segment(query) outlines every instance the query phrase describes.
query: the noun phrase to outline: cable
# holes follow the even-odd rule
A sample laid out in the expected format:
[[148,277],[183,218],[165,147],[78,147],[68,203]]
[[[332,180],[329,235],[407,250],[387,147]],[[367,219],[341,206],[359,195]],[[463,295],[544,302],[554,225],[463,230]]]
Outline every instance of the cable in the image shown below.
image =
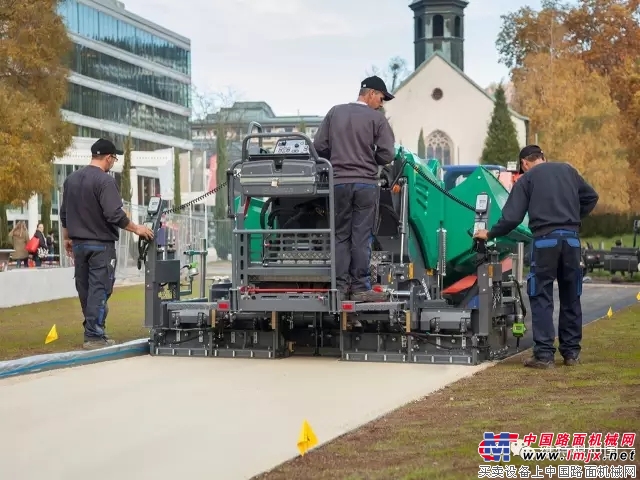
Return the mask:
[[177,213],[177,212],[197,203],[211,195],[215,194],[223,188],[227,186],[228,182],[225,181],[213,189],[198,197],[186,203],[171,208],[163,211],[162,214]]

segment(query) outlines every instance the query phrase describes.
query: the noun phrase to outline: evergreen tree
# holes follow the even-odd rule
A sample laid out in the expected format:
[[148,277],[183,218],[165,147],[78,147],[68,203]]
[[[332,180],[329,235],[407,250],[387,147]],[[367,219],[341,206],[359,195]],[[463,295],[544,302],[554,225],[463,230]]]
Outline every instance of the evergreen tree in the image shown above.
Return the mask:
[[182,204],[181,197],[180,180],[181,176],[180,167],[179,151],[175,148],[174,165],[174,197],[173,201],[174,205],[174,208]]
[[131,133],[129,133],[124,146],[124,156],[123,165],[120,182],[120,189],[122,198],[125,203],[131,203],[132,198],[131,177],[131,165],[132,143]]
[[421,129],[420,132],[418,143],[418,148],[417,153],[418,157],[423,158],[421,159],[426,159],[426,149],[424,135],[423,129]]
[[[221,185],[227,181],[228,157],[226,132],[227,128],[225,120],[221,118],[218,121],[216,136],[216,185]],[[223,219],[227,218],[227,195],[226,188],[221,188],[216,193],[214,215],[216,219]]]
[[509,111],[503,86],[499,85],[496,90],[495,95],[495,103],[491,121],[489,126],[484,148],[481,159],[481,164],[486,165],[499,165],[506,166],[508,162],[517,161],[520,148],[517,137],[516,130]]

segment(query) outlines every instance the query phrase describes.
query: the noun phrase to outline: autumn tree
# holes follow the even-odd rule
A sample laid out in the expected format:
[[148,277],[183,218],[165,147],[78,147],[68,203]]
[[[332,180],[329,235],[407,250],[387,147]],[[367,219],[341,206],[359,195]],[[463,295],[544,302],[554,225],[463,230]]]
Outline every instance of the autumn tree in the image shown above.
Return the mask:
[[0,143],[3,153],[3,160],[0,164],[0,203],[5,204],[27,201],[33,194],[49,192],[53,186],[51,171],[51,162],[55,157],[63,155],[72,142],[72,126],[63,120],[61,110],[67,95],[68,56],[72,46],[61,18],[56,12],[58,0],[0,0],[0,7],[0,40]]
[[426,159],[426,148],[423,129],[421,128],[418,141],[417,153],[418,157],[423,158],[421,159]]
[[546,0],[538,12],[527,7],[503,16],[503,26],[497,41],[501,62],[516,71],[521,68],[527,55],[535,53],[549,54],[548,60],[561,53],[582,60],[590,71],[594,71],[604,76],[608,81],[611,97],[616,103],[620,112],[620,139],[629,159],[630,169],[628,173],[631,207],[633,211],[640,212],[640,196],[636,195],[640,188],[640,138],[637,134],[637,127],[640,123],[640,111],[636,100],[640,95],[640,66],[636,60],[640,47],[640,24],[637,19],[640,14],[640,0],[579,0],[570,4],[563,4]]
[[132,200],[131,170],[132,164],[132,137],[130,132],[125,141],[124,148],[123,166],[120,178],[120,191],[123,201],[130,204]]
[[495,100],[493,114],[489,125],[484,147],[481,158],[481,164],[486,165],[499,165],[506,166],[509,162],[517,161],[520,148],[515,127],[507,104],[505,92],[502,85],[498,85],[494,94]]
[[516,87],[516,103],[518,110],[530,118],[532,133],[537,136],[548,160],[567,162],[574,166],[594,187],[600,193],[599,212],[623,213],[628,208],[627,173],[628,165],[619,137],[620,113],[612,98],[607,79],[596,72],[589,70],[583,61],[573,56],[561,56],[550,61],[548,53],[527,54],[521,69],[514,73],[514,83]]

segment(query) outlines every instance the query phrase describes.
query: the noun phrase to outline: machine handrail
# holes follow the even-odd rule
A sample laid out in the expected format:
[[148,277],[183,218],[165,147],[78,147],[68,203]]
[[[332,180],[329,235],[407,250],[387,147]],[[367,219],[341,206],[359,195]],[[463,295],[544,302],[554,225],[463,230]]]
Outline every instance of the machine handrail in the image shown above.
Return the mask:
[[321,159],[318,154],[311,140],[307,135],[300,133],[293,132],[291,133],[250,133],[243,139],[242,148],[242,161],[248,160],[248,141],[255,138],[261,139],[266,138],[287,138],[304,140],[309,146],[309,151],[312,158],[317,161]]
[[[251,121],[248,126],[247,135],[252,135],[255,127],[256,130],[257,128],[258,133],[263,133],[263,128],[261,124],[259,122],[255,121]],[[258,145],[260,149],[262,148],[263,144],[263,138],[259,138]]]

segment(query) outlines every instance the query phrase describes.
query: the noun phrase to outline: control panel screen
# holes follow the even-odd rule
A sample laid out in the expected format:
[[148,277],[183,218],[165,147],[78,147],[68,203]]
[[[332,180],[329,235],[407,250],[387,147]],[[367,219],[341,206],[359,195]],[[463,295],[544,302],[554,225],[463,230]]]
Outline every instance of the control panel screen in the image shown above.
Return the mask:
[[474,227],[474,233],[476,233],[481,230],[486,230],[486,223],[484,222],[475,222]]
[[274,154],[309,154],[309,145],[302,139],[283,139],[278,141],[274,150]]
[[479,195],[476,200],[476,205],[475,210],[482,213],[486,212],[488,207],[488,196],[486,195]]
[[160,207],[160,198],[158,197],[152,197],[149,202],[148,205],[148,214],[153,215],[157,214]]

